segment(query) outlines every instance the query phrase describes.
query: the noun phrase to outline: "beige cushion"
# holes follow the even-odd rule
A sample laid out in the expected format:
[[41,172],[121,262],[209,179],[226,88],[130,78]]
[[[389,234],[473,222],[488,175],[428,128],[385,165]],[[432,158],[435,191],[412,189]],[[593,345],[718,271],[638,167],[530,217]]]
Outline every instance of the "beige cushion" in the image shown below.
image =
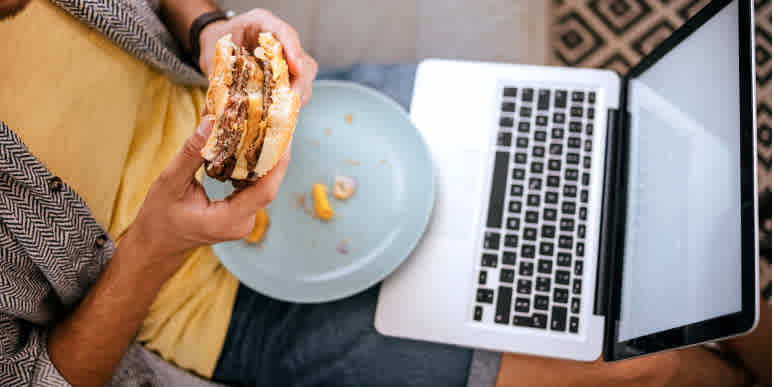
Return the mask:
[[237,11],[242,11],[258,6],[271,10],[294,26],[301,36],[305,47],[323,67],[348,65],[356,62],[379,63],[414,62],[428,57],[543,64],[549,60],[548,32],[549,2],[542,0],[413,0],[378,1],[360,0],[221,0],[222,4]]

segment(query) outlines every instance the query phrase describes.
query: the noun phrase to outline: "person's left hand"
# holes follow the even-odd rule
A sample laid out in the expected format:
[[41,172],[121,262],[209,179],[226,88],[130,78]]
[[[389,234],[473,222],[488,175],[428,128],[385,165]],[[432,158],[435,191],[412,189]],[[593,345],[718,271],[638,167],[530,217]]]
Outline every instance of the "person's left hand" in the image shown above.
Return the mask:
[[297,92],[302,106],[306,104],[311,96],[312,90],[312,84],[316,76],[318,67],[317,63],[302,47],[298,34],[294,28],[270,12],[264,9],[254,9],[228,20],[211,23],[202,30],[200,36],[200,67],[208,77],[211,70],[217,40],[226,34],[231,32],[233,42],[237,45],[243,46],[251,51],[258,45],[258,36],[260,32],[272,32],[283,46],[291,78],[291,87]]

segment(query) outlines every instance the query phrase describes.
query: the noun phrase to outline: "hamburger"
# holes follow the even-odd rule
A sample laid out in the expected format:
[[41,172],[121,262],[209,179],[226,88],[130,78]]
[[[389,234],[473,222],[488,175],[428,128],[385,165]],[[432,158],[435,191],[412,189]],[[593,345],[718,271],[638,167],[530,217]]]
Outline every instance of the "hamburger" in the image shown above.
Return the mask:
[[258,45],[252,52],[233,43],[230,34],[223,36],[216,44],[213,69],[210,75],[206,103],[207,111],[215,115],[213,129],[201,153],[205,161],[205,171],[211,177],[221,181],[231,181],[235,187],[245,187],[263,176],[274,167],[286,151],[294,130],[299,108],[299,96],[290,88],[287,64],[283,56],[283,47],[271,33],[260,33],[258,39]]

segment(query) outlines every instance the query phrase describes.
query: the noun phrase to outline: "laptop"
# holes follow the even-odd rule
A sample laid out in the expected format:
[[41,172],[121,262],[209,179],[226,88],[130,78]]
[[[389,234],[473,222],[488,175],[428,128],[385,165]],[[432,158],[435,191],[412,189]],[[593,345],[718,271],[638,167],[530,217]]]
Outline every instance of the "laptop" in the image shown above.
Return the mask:
[[416,77],[410,116],[429,145],[435,164],[437,199],[425,236],[408,260],[381,286],[374,327],[384,335],[492,350],[587,361],[613,361],[746,333],[755,327],[758,316],[756,156],[752,46],[752,1],[714,0],[622,77],[603,70],[435,60],[421,62]]

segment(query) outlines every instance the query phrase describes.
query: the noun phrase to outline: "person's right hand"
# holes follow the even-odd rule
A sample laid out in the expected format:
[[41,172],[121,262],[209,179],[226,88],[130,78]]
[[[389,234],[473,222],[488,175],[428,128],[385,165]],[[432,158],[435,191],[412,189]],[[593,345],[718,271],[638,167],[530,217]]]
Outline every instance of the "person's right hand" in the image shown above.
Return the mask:
[[273,200],[285,175],[289,160],[289,147],[286,154],[270,172],[252,185],[222,200],[212,201],[208,198],[202,186],[195,178],[195,174],[204,161],[200,153],[212,129],[213,116],[204,116],[196,132],[187,139],[179,153],[151,186],[143,204],[122,242],[128,238],[143,246],[148,267],[154,270],[164,270],[171,276],[183,262],[184,252],[192,248],[224,241],[240,239],[249,233],[253,225],[254,214]]

